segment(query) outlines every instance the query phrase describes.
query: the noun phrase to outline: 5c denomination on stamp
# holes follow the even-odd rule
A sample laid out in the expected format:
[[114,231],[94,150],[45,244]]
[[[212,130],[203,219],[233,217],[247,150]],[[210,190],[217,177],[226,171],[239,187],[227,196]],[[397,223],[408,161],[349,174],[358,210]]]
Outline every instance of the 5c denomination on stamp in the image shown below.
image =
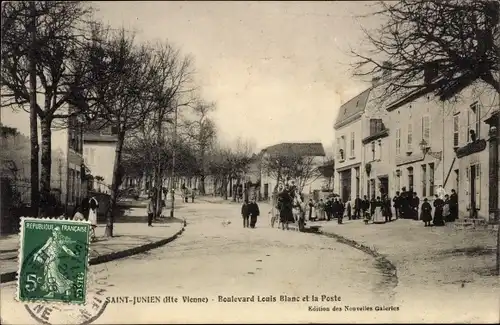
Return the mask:
[[57,302],[79,304],[86,304],[87,275],[89,254],[89,244],[90,226],[88,222],[53,219],[21,218],[20,243],[17,300],[24,302]]

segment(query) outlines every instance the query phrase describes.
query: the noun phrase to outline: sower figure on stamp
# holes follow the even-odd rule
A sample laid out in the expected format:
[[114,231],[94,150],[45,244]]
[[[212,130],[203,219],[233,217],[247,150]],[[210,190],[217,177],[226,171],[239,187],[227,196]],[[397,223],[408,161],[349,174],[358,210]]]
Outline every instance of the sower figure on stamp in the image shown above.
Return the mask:
[[65,245],[73,243],[75,242],[68,237],[63,235],[59,227],[55,227],[52,232],[52,235],[40,250],[34,254],[33,259],[34,261],[43,265],[43,284],[40,289],[48,294],[44,297],[49,298],[53,298],[55,294],[69,296],[71,293],[73,281],[66,278],[59,270],[59,263],[60,255],[64,252],[69,255],[76,258],[78,256]]

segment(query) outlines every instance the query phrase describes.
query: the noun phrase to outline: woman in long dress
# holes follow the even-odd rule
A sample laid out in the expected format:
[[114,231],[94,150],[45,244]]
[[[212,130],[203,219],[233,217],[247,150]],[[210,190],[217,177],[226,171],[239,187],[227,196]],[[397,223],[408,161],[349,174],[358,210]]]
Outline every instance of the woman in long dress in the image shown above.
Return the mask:
[[437,195],[435,195],[435,199],[433,203],[435,210],[434,209],[434,214],[433,225],[436,226],[444,226],[445,224],[443,218],[443,211],[444,201]]
[[379,196],[374,203],[375,204],[374,206],[375,208],[373,218],[373,223],[386,223],[385,218],[383,214],[382,207],[382,202]]
[[91,240],[95,240],[96,238],[95,230],[97,227],[97,214],[98,202],[96,198],[92,197],[89,201],[89,217],[88,219],[91,224]]

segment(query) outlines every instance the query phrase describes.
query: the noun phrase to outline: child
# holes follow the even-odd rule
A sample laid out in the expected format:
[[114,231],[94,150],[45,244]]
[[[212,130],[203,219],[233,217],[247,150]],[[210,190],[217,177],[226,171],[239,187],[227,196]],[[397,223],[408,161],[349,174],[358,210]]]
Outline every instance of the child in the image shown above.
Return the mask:
[[74,214],[73,216],[73,220],[78,221],[85,221],[85,218],[82,212],[83,209],[77,204],[75,208]]
[[424,227],[431,226],[432,216],[431,211],[432,213],[432,208],[427,198],[424,198],[424,202],[422,203],[421,210],[421,219],[424,223]]
[[247,200],[245,200],[242,205],[241,210],[241,214],[243,218],[243,226],[244,228],[248,228],[249,226],[249,204]]

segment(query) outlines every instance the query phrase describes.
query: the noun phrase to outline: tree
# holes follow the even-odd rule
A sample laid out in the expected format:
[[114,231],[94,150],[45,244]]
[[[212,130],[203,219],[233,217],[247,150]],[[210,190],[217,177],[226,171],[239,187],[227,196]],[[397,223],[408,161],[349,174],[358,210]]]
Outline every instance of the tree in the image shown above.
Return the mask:
[[359,60],[354,64],[355,75],[362,76],[382,75],[380,99],[382,101],[416,91],[433,92],[443,100],[453,97],[462,89],[476,81],[482,81],[500,94],[500,82],[498,72],[500,64],[499,2],[489,0],[402,0],[390,3],[380,2],[381,9],[375,12],[375,16],[381,16],[385,22],[380,28],[372,32],[364,29],[370,48],[367,52],[352,51]]
[[305,156],[293,154],[279,154],[277,153],[265,156],[263,160],[262,168],[271,177],[277,180],[276,186],[285,181],[292,179],[294,179],[300,192],[304,189],[304,187],[321,176],[321,173],[315,161],[315,157]]
[[[7,2],[2,5],[2,107],[8,106],[16,108],[27,109],[26,104],[30,103],[30,128],[32,147],[32,203],[37,206],[38,194],[38,155],[37,116],[41,123],[41,171],[40,179],[42,216],[44,213],[44,203],[50,192],[51,150],[51,132],[52,122],[56,119],[64,119],[81,113],[78,106],[69,111],[67,105],[73,103],[79,89],[84,89],[80,83],[86,71],[86,51],[82,49],[88,41],[90,25],[86,19],[92,11],[90,6],[78,1],[37,1],[35,2]],[[38,103],[37,93],[43,95],[42,104]]]
[[209,114],[214,111],[216,107],[214,103],[206,103],[202,101],[198,101],[194,106],[192,110],[195,116],[192,120],[185,120],[181,129],[183,130],[182,134],[187,141],[190,142],[193,147],[197,152],[198,164],[198,172],[200,179],[199,188],[200,194],[205,195],[205,179],[207,171],[206,156],[207,151],[213,144],[216,137],[216,126],[212,119],[210,119]]
[[[183,59],[170,46],[158,47],[143,45],[136,45],[133,36],[122,29],[117,32],[110,32],[100,47],[96,50],[98,58],[94,59],[93,73],[92,92],[99,99],[97,103],[97,117],[116,128],[118,138],[114,166],[110,208],[107,213],[106,236],[113,236],[113,210],[116,204],[118,189],[123,173],[121,165],[122,151],[125,139],[133,130],[144,129],[146,121],[153,121],[155,116],[161,122],[168,112],[173,112],[174,103],[186,86],[190,63],[189,59]],[[163,147],[164,138],[160,134],[157,138],[156,147]],[[150,130],[156,130],[161,132],[164,126],[160,124]]]

